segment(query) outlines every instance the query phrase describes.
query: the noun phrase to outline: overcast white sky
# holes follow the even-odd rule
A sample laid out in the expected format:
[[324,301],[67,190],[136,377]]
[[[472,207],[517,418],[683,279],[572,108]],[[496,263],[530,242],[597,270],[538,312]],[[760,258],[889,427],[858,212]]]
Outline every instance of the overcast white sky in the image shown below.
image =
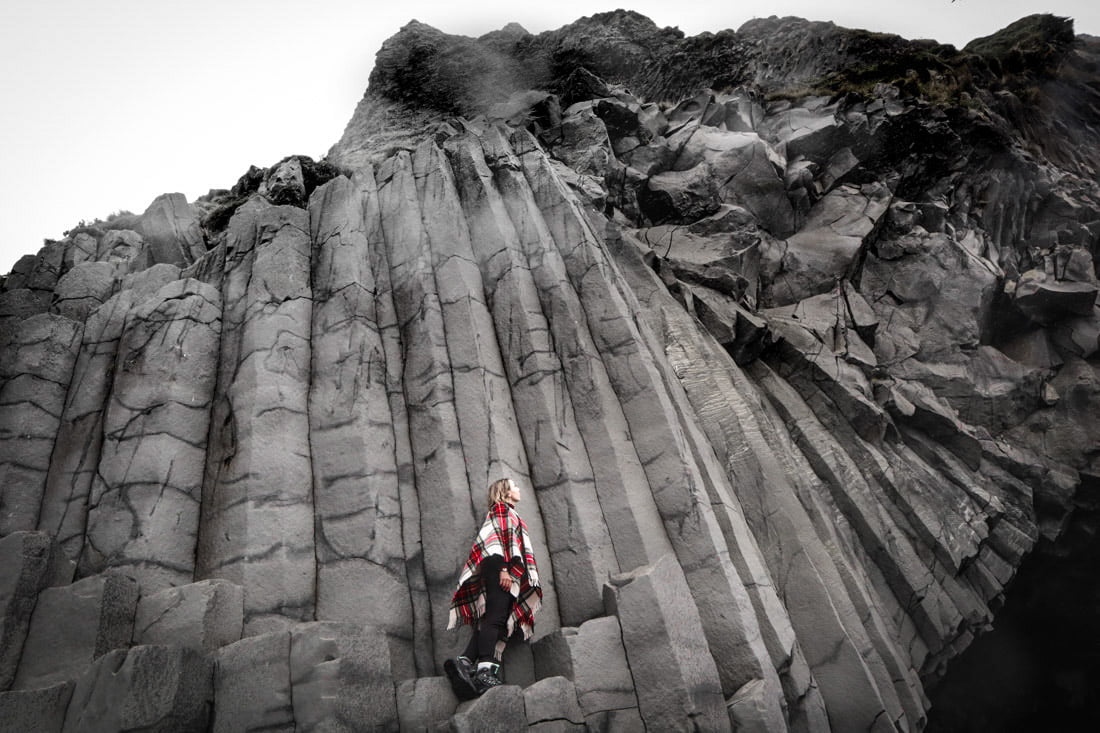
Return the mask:
[[140,213],[159,193],[181,191],[192,201],[212,188],[228,188],[253,164],[265,167],[292,153],[321,158],[341,134],[365,88],[375,53],[382,43],[413,17],[449,33],[477,36],[515,20],[533,33],[557,28],[585,15],[621,7],[640,11],[661,26],[677,26],[689,35],[735,27],[756,16],[791,15],[961,45],[1033,12],[1047,12],[1075,17],[1077,31],[1100,35],[1100,4],[1093,0],[919,0],[896,2],[889,0],[743,0],[721,4],[710,0],[645,0],[610,2],[479,0],[468,10],[455,1],[403,0],[382,3],[351,0],[0,0],[0,273],[6,273],[21,255],[38,251],[44,237],[56,238],[83,219],[90,220],[124,209]]

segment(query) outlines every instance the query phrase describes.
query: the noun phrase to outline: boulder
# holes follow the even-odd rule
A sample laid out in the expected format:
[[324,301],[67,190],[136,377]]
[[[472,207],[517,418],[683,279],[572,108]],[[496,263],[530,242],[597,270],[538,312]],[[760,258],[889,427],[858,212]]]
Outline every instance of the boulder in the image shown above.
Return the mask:
[[689,223],[712,214],[719,209],[720,203],[714,179],[706,165],[701,163],[693,168],[663,172],[650,177],[645,187],[637,192],[640,211],[651,221],[658,224],[669,222],[676,223]]
[[296,157],[291,157],[272,168],[267,174],[260,188],[259,193],[264,196],[272,203],[278,205],[304,206],[306,202],[306,188],[301,161]]
[[1060,280],[1040,270],[1029,270],[1021,275],[1016,287],[1013,299],[1015,306],[1034,321],[1045,325],[1054,323],[1063,318],[1071,316],[1087,316],[1092,315],[1100,289],[1095,281]]
[[243,593],[240,587],[226,580],[213,579],[167,589],[141,597],[136,610],[133,637],[133,644],[169,644],[198,650],[207,654],[215,652],[222,647],[240,640],[243,621]]
[[605,589],[605,602],[609,611],[619,618],[624,646],[638,696],[639,710],[647,728],[666,731],[701,729],[715,731],[731,730],[716,666],[710,653],[696,607],[683,575],[672,556],[666,555],[653,564],[613,577]]
[[149,205],[141,218],[141,233],[150,248],[153,262],[184,266],[201,258],[206,250],[197,210],[189,205],[183,193],[167,193],[159,196]]
[[783,151],[788,159],[803,158],[824,165],[835,152],[844,146],[849,134],[848,129],[837,115],[839,104],[828,104],[828,97],[806,97],[786,109],[773,111],[758,126],[761,136]]
[[794,217],[778,167],[783,162],[775,153],[756,133],[725,131],[703,125],[686,128],[673,136],[670,141],[679,154],[673,166],[674,172],[695,169],[704,162],[716,195],[721,202],[739,205],[752,212],[765,230],[778,237],[786,237],[793,231]]
[[141,271],[155,263],[152,252],[149,246],[140,233],[130,230],[110,230],[105,233],[99,242],[96,260],[104,262],[108,262],[116,265],[119,274]]
[[70,585],[46,589],[39,593],[14,684],[15,690],[48,686],[63,681],[77,679],[94,660],[115,649],[125,649],[131,641],[138,590],[136,582],[126,576],[112,573],[86,578]]
[[861,186],[845,185],[832,190],[812,207],[802,229],[787,239],[779,271],[771,280],[769,294],[773,305],[789,304],[830,290],[838,280],[852,275],[860,254],[887,210],[891,194],[884,184],[878,182]]
[[64,266],[66,270],[80,263],[96,259],[98,248],[98,242],[90,233],[81,231],[68,238],[63,261]]
[[564,163],[577,174],[592,174],[602,178],[605,174],[610,161],[614,158],[611,143],[605,123],[596,115],[590,103],[567,110],[559,127],[544,132],[540,139],[546,144],[553,153],[554,157]]
[[75,684],[65,718],[63,733],[113,733],[118,731],[153,730],[168,733],[185,733],[206,730],[213,705],[213,670],[211,661],[197,650],[170,646],[144,645],[126,649],[117,649],[99,658]]
[[139,303],[153,296],[163,287],[174,281],[186,278],[178,266],[166,263],[157,263],[146,269],[124,275],[119,285],[119,290],[131,290],[135,303]]
[[969,253],[961,244],[945,234],[931,234],[916,230],[902,237],[876,243],[875,252],[868,252],[863,264],[859,289],[882,323],[889,323],[891,328],[882,330],[875,342],[875,352],[881,362],[888,364],[916,355],[923,359],[943,361],[943,354],[977,347],[982,342],[982,325],[988,323],[1000,285],[1001,270],[989,260]]
[[83,323],[90,312],[107,300],[114,292],[116,285],[116,266],[108,262],[84,262],[73,267],[58,281],[55,291],[55,301],[51,311]]

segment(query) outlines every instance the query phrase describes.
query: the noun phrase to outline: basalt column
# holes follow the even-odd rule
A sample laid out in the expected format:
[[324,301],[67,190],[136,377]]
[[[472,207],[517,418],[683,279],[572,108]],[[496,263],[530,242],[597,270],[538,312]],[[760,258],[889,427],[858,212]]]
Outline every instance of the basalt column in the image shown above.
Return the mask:
[[87,576],[111,567],[123,567],[138,580],[144,594],[192,582],[209,417],[215,383],[221,323],[221,295],[213,286],[188,278],[170,283],[129,313],[118,352],[111,396],[103,421],[103,442],[99,466],[91,489],[85,546],[78,571]]
[[400,677],[413,676],[412,639],[414,631],[402,531],[403,516],[399,489],[394,426],[387,391],[386,356],[376,310],[377,286],[370,259],[371,241],[377,245],[381,237],[375,183],[368,169],[351,180],[341,176],[315,192],[310,201],[310,227],[314,251],[313,281],[312,376],[309,406],[311,452],[313,460],[317,555],[317,618],[372,625],[388,633],[402,652],[394,657]]
[[313,488],[307,408],[311,358],[310,341],[311,325],[310,244],[307,213],[298,207],[270,205],[255,197],[236,212],[228,230],[223,288],[224,308],[221,353],[204,486],[197,577],[222,577],[244,586],[246,635],[284,628],[293,621],[310,620],[314,617],[315,569]]
[[592,467],[586,455],[560,361],[551,342],[550,329],[518,235],[486,163],[484,150],[478,138],[465,135],[449,139],[446,144],[469,228],[474,252],[484,280],[522,434],[532,465],[532,478],[539,507],[547,525],[547,547],[552,560],[562,624],[577,625],[602,613],[601,585],[619,569],[596,494]]

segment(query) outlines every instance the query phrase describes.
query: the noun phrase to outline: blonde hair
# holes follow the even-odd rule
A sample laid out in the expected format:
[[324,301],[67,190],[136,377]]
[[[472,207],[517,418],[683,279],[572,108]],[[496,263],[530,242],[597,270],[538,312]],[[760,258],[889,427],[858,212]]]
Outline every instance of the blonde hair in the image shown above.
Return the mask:
[[488,489],[488,504],[491,508],[495,503],[507,502],[506,498],[512,486],[512,480],[509,478],[502,478],[492,483]]

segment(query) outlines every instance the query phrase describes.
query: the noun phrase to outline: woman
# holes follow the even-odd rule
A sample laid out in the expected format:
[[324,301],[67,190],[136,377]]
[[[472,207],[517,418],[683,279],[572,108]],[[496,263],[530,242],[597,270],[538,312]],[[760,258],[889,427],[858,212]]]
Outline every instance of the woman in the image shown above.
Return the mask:
[[508,477],[494,482],[488,489],[489,510],[463,568],[452,600],[448,630],[459,622],[474,626],[474,632],[463,654],[443,664],[456,695],[463,699],[470,699],[501,683],[500,672],[501,655],[507,640],[519,626],[525,640],[532,635],[535,614],[541,606],[542,591],[527,526],[514,509],[521,499],[521,488]]

